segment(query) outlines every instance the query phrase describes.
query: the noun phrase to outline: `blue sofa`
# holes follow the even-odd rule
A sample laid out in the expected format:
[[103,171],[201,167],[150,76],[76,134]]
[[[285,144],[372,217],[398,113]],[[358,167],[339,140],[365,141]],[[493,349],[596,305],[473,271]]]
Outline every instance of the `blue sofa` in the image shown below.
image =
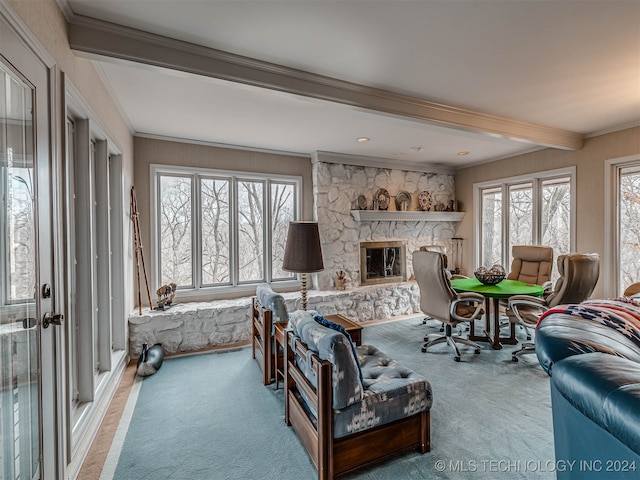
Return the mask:
[[538,324],[535,339],[537,356],[542,367],[550,376],[556,462],[560,462],[563,468],[557,470],[557,479],[636,479],[640,479],[640,302],[626,298],[609,300],[589,300],[577,305],[563,305],[548,311]]

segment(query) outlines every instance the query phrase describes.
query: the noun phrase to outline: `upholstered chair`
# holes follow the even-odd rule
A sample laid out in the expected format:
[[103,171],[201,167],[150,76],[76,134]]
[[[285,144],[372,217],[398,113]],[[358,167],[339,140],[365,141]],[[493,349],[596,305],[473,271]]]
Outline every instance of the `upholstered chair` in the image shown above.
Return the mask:
[[[545,291],[550,291],[553,286],[551,279],[553,267],[553,259],[554,253],[552,247],[539,246],[521,245],[512,247],[512,261],[510,270],[506,278],[510,280],[515,280],[538,285],[542,285]],[[521,324],[527,335],[527,340],[531,340],[531,332],[529,327]],[[501,301],[501,308],[506,309],[508,305],[508,301]],[[501,327],[509,324],[506,321],[500,325]]]
[[[550,293],[542,297],[535,297],[524,295],[513,296],[509,298],[509,306],[507,313],[510,322],[517,323],[531,327],[535,327],[541,315],[549,309],[561,304],[574,304],[579,303],[589,298],[595,287],[599,277],[599,255],[595,253],[587,254],[574,253],[559,256],[557,260],[557,268],[560,276]],[[535,345],[531,342],[524,342],[521,349],[512,353],[512,361],[518,361],[518,355],[535,351]]]
[[538,285],[544,285],[551,280],[554,253],[552,247],[536,246],[512,246],[512,261],[510,270],[506,278],[510,280],[515,280]]
[[427,335],[424,339],[425,343],[422,349],[423,352],[434,345],[445,342],[455,351],[454,361],[460,361],[461,355],[457,344],[465,344],[473,347],[476,354],[480,352],[480,347],[475,342],[452,333],[454,327],[463,322],[472,322],[480,317],[483,313],[482,306],[484,299],[482,295],[471,293],[457,293],[452,289],[446,268],[447,264],[446,256],[440,252],[422,251],[414,251],[413,256],[413,264],[414,272],[420,291],[420,309],[427,316],[443,322],[445,327],[445,335],[432,339]]

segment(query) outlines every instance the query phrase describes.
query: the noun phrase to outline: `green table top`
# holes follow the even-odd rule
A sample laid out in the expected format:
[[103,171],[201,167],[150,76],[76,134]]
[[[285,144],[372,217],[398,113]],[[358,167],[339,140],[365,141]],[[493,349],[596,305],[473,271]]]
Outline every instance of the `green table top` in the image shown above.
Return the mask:
[[495,298],[507,298],[514,295],[524,295],[541,296],[544,291],[542,286],[533,284],[529,284],[514,280],[503,280],[495,285],[485,285],[475,278],[466,278],[462,279],[452,279],[451,284],[452,288],[458,292],[473,292],[481,294],[486,297]]

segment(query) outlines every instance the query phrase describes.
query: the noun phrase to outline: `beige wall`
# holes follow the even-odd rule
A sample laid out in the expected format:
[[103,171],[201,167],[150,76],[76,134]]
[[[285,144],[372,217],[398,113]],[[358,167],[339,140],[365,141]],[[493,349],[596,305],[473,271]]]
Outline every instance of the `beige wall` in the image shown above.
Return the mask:
[[[53,114],[56,125],[56,137],[54,143],[57,150],[54,158],[59,168],[64,157],[62,149],[64,144],[63,104],[65,95],[62,89],[62,79],[63,75],[73,83],[85,101],[99,119],[103,126],[118,145],[122,152],[124,176],[123,181],[126,197],[123,201],[123,205],[128,205],[128,190],[133,181],[133,136],[97,72],[90,61],[74,55],[68,44],[67,23],[55,0],[7,0],[9,4],[43,47],[55,60],[58,76],[55,80],[56,88],[56,110]],[[126,272],[125,279],[125,292],[127,296],[126,312],[134,309],[133,259],[130,223],[127,210],[123,216],[124,231],[123,240],[125,247]]]
[[[150,168],[152,164],[172,165],[257,173],[293,175],[302,177],[302,186],[303,190],[302,209],[303,220],[313,220],[313,199],[311,157],[304,157],[247,150],[224,148],[215,146],[139,137],[135,137],[135,187],[140,215],[140,227],[144,245],[149,245],[146,249],[150,254]],[[150,279],[152,293],[160,286]],[[188,300],[198,300],[201,298],[191,297]]]
[[[460,208],[468,213],[459,225],[457,235],[464,238],[464,269],[468,275],[475,269],[473,244],[476,240],[473,231],[473,184],[477,183],[565,167],[576,166],[576,251],[581,252],[595,252],[600,254],[602,263],[604,259],[605,203],[604,193],[605,187],[604,180],[605,164],[606,160],[640,154],[640,126],[587,139],[583,148],[576,151],[566,151],[551,149],[546,149],[477,166],[459,169],[456,173],[456,193],[460,203]],[[603,269],[601,264],[601,277],[593,296],[603,296]]]

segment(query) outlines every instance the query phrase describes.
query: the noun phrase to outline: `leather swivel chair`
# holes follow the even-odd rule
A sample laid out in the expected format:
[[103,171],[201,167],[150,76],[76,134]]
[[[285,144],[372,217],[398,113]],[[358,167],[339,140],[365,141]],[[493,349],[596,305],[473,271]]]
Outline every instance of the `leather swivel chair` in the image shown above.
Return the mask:
[[425,343],[421,350],[425,353],[430,346],[445,342],[454,349],[455,354],[454,359],[459,362],[461,357],[457,344],[465,344],[473,347],[476,354],[480,353],[480,346],[471,340],[453,334],[453,328],[463,322],[472,322],[480,317],[483,313],[482,306],[484,299],[482,295],[471,293],[457,293],[452,289],[447,271],[447,259],[445,255],[439,252],[423,251],[414,251],[413,256],[413,264],[414,272],[420,291],[420,309],[427,316],[443,322],[445,327],[445,335],[432,339],[427,335],[424,339]]
[[[579,303],[589,298],[595,287],[599,277],[599,255],[595,253],[587,254],[574,253],[559,256],[557,260],[557,267],[560,277],[556,282],[551,292],[544,297],[534,297],[526,295],[517,295],[509,298],[509,306],[507,312],[510,322],[517,323],[530,327],[535,327],[541,315],[549,309],[561,304],[574,304]],[[534,343],[524,342],[521,349],[512,353],[512,361],[518,361],[518,355],[535,351]]]
[[551,247],[537,246],[512,246],[512,261],[510,270],[506,278],[510,280],[515,280],[544,286],[551,278],[553,263],[553,250]]
[[[515,280],[538,285],[542,285],[546,292],[552,289],[551,277],[553,266],[553,259],[554,253],[552,247],[526,245],[512,246],[512,261],[510,270],[506,278],[510,280]],[[527,340],[531,340],[531,332],[528,326],[520,324],[526,332]],[[507,307],[507,301],[501,301],[501,306],[506,309]],[[506,321],[501,326],[509,325]]]

